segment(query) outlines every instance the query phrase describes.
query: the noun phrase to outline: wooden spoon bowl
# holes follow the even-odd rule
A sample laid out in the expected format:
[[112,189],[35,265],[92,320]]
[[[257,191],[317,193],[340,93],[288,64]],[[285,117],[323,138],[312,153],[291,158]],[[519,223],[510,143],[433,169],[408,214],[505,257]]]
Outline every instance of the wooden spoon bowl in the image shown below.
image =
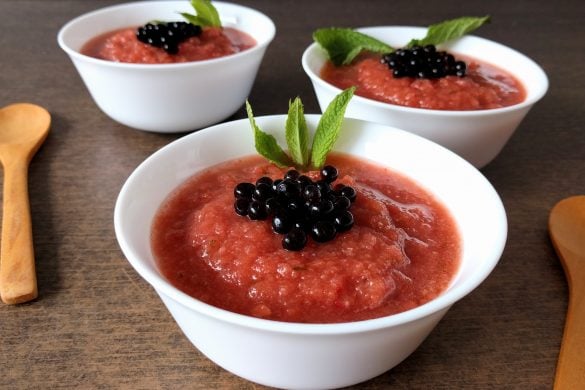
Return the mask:
[[569,303],[562,344],[557,367],[555,382],[555,389],[585,389],[585,195],[565,199],[556,204],[551,211],[549,218],[549,229],[551,240],[564,268],[569,288]]
[[0,110],[0,161],[4,167],[3,213],[0,255],[0,296],[3,302],[13,304],[29,301],[37,297],[37,290],[29,199],[28,194],[28,166],[32,158],[48,135],[51,119],[49,113],[43,108],[29,103],[20,103],[7,106]]

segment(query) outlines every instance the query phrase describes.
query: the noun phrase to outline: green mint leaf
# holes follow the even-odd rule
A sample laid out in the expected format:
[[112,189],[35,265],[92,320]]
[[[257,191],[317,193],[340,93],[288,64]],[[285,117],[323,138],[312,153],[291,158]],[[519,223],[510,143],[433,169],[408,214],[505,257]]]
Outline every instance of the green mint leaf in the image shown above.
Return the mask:
[[251,106],[247,100],[246,103],[246,110],[252,128],[254,132],[255,146],[257,152],[264,157],[279,167],[288,167],[293,165],[291,160],[278,144],[275,138],[271,135],[264,132],[258,127],[254,118]]
[[462,17],[455,19],[445,21],[429,26],[425,37],[421,39],[414,39],[409,42],[407,46],[410,47],[417,45],[423,46],[428,45],[437,45],[455,39],[459,38],[468,33],[475,30],[491,20],[489,15],[482,17]]
[[304,109],[300,98],[298,96],[295,100],[289,103],[289,109],[285,126],[286,136],[286,140],[290,156],[296,165],[303,167],[307,166],[308,162],[308,144],[309,134],[304,115]]
[[346,28],[334,28],[324,28],[316,30],[313,34],[313,38],[320,46],[324,48],[333,64],[337,66],[342,65],[349,64],[362,50],[366,50],[379,53],[388,53],[394,51],[392,47],[374,38],[359,32]]
[[180,13],[184,18],[192,24],[203,26],[217,27],[221,27],[221,22],[218,13],[216,9],[212,4],[210,0],[191,0],[191,4],[195,11],[195,15],[187,13]]
[[210,0],[191,0],[191,4],[199,17],[209,21],[211,26],[217,27],[221,27],[221,23],[218,12],[212,4]]
[[327,155],[333,147],[339,135],[347,106],[355,91],[355,87],[350,87],[342,92],[333,99],[326,109],[318,123],[313,140],[311,155],[311,164],[314,169],[320,169],[325,163]]

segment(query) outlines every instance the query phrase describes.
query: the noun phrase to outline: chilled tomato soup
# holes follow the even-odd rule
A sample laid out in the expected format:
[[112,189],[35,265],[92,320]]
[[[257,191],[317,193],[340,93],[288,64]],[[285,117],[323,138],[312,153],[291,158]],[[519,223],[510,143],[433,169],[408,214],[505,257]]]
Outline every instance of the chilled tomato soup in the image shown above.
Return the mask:
[[434,196],[406,177],[390,170],[344,154],[331,153],[326,163],[336,165],[339,172],[339,182],[353,186],[358,195],[351,208],[356,223],[350,230],[339,234],[331,241],[319,243],[310,240],[302,250],[290,251],[283,249],[280,235],[274,233],[269,221],[253,221],[234,212],[234,187],[241,182],[253,182],[262,176],[281,177],[286,170],[280,169],[258,156],[247,157],[220,164],[195,175],[180,186],[167,198],[156,214],[151,233],[152,248],[159,270],[176,288],[204,302],[236,313],[278,321],[309,323],[335,323],[370,319],[397,313],[419,306],[435,298],[447,288],[457,272],[461,255],[461,240],[456,224],[447,210]]
[[178,54],[170,54],[161,49],[139,41],[136,36],[136,28],[128,28],[112,31],[93,38],[82,47],[81,53],[93,57],[117,62],[154,64],[175,63],[206,60],[234,54],[250,48],[256,45],[256,41],[248,34],[235,28],[225,27],[221,28],[215,27],[205,27],[200,35],[191,37],[179,44]]
[[354,60],[351,64],[343,66],[335,66],[329,60],[321,70],[321,77],[326,81],[342,89],[352,86],[357,86],[356,94],[368,98],[382,102],[404,106],[428,109],[445,110],[481,110],[499,108],[514,105],[524,101],[526,94],[524,88],[519,81],[507,72],[492,65],[467,57],[456,55],[458,59],[464,60],[467,64],[467,71],[465,77],[449,76],[437,79],[421,79],[409,77],[399,78],[394,78],[387,65],[382,63],[380,55],[368,53],[363,53]]

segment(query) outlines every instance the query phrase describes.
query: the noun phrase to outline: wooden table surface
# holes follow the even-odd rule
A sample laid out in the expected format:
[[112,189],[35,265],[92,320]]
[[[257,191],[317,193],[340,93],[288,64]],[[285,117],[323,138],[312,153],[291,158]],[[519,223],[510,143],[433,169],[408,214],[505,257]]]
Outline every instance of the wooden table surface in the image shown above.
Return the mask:
[[[132,269],[117,246],[113,225],[113,208],[119,190],[130,173],[147,156],[180,136],[141,132],[113,122],[97,108],[65,53],[57,46],[56,35],[63,23],[80,14],[120,1],[31,0],[1,0],[0,9],[0,107],[23,100],[47,107],[53,118],[51,134],[30,165],[29,181],[39,292],[37,301],[14,306],[0,304],[0,389],[90,388],[190,389],[240,389],[263,388],[228,373],[209,361],[187,341],[153,290]],[[509,218],[509,237],[503,256],[493,274],[474,292],[455,305],[419,349],[396,368],[354,388],[439,389],[548,389],[552,387],[567,305],[567,288],[562,270],[546,232],[549,209],[561,198],[585,192],[585,74],[584,70],[585,8],[580,1],[484,1],[480,0],[431,2],[424,0],[335,1],[241,0],[241,4],[257,8],[274,19],[278,34],[268,50],[250,97],[257,115],[286,113],[288,99],[297,95],[304,101],[307,113],[318,113],[316,98],[300,64],[301,53],[311,41],[311,31],[322,26],[356,27],[370,25],[423,25],[463,15],[492,15],[493,21],[476,34],[503,43],[531,57],[545,69],[551,82],[549,92],[532,110],[498,158],[482,170],[503,199]],[[242,108],[232,119],[245,117]]]

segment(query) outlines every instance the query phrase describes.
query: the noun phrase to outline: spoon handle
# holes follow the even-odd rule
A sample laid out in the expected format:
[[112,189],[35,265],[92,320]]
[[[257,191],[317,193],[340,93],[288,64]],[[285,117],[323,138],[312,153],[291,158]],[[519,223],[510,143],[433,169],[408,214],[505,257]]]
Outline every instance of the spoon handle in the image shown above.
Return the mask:
[[26,158],[11,158],[4,167],[3,215],[0,254],[0,296],[3,302],[9,304],[16,304],[29,301],[37,297],[37,290],[30,209],[28,193],[28,162]]
[[[569,300],[563,337],[559,358],[557,365],[554,387],[555,390],[569,390],[583,388],[585,385],[585,285],[582,280],[585,280],[585,267],[573,267],[568,280],[569,290]],[[573,253],[567,248],[558,248],[562,253],[566,261],[571,261],[575,264],[585,264],[585,257]]]

